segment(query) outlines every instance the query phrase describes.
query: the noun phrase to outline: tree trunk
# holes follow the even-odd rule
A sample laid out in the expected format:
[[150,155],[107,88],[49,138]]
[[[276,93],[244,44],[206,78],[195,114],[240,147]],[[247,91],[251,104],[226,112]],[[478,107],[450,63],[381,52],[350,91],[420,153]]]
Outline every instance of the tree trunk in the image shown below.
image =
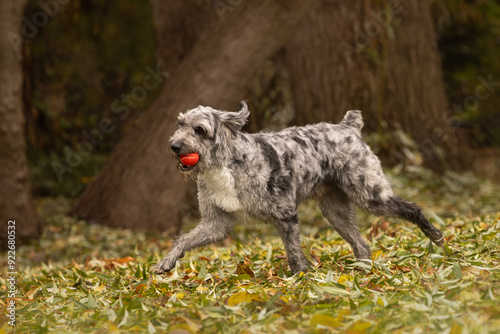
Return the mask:
[[301,125],[323,121],[340,121],[346,110],[353,109],[364,110],[366,118],[368,112],[372,113],[376,107],[376,88],[378,84],[374,67],[367,63],[362,55],[355,53],[347,57],[342,51],[342,43],[353,43],[356,31],[362,28],[363,20],[368,14],[371,7],[372,0],[362,0],[349,2],[340,0],[328,1],[323,0],[321,6],[310,12],[307,19],[303,21],[296,33],[287,44],[285,59],[289,68],[296,116],[295,123]]
[[173,131],[178,113],[199,105],[208,105],[221,109],[235,110],[245,92],[247,83],[263,61],[278,50],[292,33],[294,28],[317,1],[269,1],[241,2],[207,33],[202,35],[196,45],[182,61],[172,78],[166,85],[160,97],[138,120],[136,128],[121,141],[98,177],[86,190],[75,205],[74,210],[85,219],[113,226],[166,230],[173,235],[179,231],[181,218],[180,212],[188,187],[176,170],[176,164],[171,161],[168,141]]
[[[435,169],[471,167],[470,162],[465,159],[467,147],[459,138],[447,121],[448,112],[441,63],[434,26],[428,1],[414,1],[403,1],[399,15],[400,24],[396,26],[394,42],[388,45],[386,68],[388,69],[383,118],[393,122],[398,122],[406,132],[410,133],[417,143],[427,165]],[[440,149],[446,154],[446,158],[440,154]]]
[[194,46],[202,34],[213,28],[216,24],[220,22],[214,9],[210,1],[186,0],[181,1],[175,0],[150,0],[153,10],[154,19],[156,28],[157,48],[156,56],[157,62],[162,71],[173,72]]
[[15,220],[15,232],[17,244],[27,239],[39,237],[39,226],[32,201],[29,179],[24,132],[24,123],[22,93],[23,74],[22,69],[22,50],[21,25],[26,1],[14,0],[1,0],[0,5],[0,135],[0,218],[2,228],[0,234],[3,246],[7,232],[7,225],[9,220]]
[[322,121],[339,121],[347,110],[358,109],[363,111],[367,129],[378,130],[381,135],[386,131],[394,130],[397,123],[416,140],[427,165],[435,167],[443,162],[439,157],[439,147],[446,150],[448,161],[461,163],[457,140],[446,120],[446,105],[439,54],[428,2],[412,0],[386,1],[375,2],[368,0],[349,2],[338,0],[323,0],[322,5],[310,13],[286,47],[286,60],[290,68],[297,125]]

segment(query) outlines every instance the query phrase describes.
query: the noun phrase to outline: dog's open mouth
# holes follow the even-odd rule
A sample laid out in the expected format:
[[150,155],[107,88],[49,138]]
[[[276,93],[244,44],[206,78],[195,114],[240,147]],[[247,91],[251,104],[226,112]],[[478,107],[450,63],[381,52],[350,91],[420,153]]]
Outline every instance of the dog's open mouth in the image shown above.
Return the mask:
[[193,169],[196,165],[188,166],[185,165],[181,163],[179,163],[179,169],[183,172],[187,172]]
[[191,154],[182,155],[178,158],[180,159],[179,165],[179,169],[183,172],[187,172],[193,169],[198,163],[200,158],[198,153],[189,153]]

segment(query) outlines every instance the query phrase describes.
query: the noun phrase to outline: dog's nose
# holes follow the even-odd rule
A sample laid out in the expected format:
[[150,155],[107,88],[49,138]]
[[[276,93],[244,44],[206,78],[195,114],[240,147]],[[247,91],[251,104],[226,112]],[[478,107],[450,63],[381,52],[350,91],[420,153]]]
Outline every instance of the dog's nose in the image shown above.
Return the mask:
[[183,145],[183,143],[181,142],[175,142],[171,145],[171,149],[174,153],[178,153],[180,152]]

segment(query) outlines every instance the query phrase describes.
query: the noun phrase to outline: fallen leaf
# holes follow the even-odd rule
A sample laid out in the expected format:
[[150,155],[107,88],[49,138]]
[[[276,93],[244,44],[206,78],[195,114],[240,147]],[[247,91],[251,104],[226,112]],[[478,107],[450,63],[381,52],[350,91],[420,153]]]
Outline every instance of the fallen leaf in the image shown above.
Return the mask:
[[237,305],[241,303],[246,303],[256,300],[254,301],[258,301],[260,300],[258,296],[254,294],[249,293],[245,291],[241,291],[234,294],[232,295],[228,298],[227,303],[228,306],[232,306]]
[[340,326],[340,322],[334,318],[328,315],[320,313],[317,313],[312,316],[310,321],[310,325],[314,327],[320,325],[328,327],[335,328]]

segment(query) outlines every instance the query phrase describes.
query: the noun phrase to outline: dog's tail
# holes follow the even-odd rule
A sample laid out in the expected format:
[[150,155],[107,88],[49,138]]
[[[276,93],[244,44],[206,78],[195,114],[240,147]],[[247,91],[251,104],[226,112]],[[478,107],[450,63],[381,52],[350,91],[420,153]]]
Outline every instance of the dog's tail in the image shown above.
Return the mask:
[[364,125],[362,117],[362,112],[358,110],[349,110],[351,111],[347,111],[347,112],[340,123],[342,125],[343,125],[357,129],[359,133]]

